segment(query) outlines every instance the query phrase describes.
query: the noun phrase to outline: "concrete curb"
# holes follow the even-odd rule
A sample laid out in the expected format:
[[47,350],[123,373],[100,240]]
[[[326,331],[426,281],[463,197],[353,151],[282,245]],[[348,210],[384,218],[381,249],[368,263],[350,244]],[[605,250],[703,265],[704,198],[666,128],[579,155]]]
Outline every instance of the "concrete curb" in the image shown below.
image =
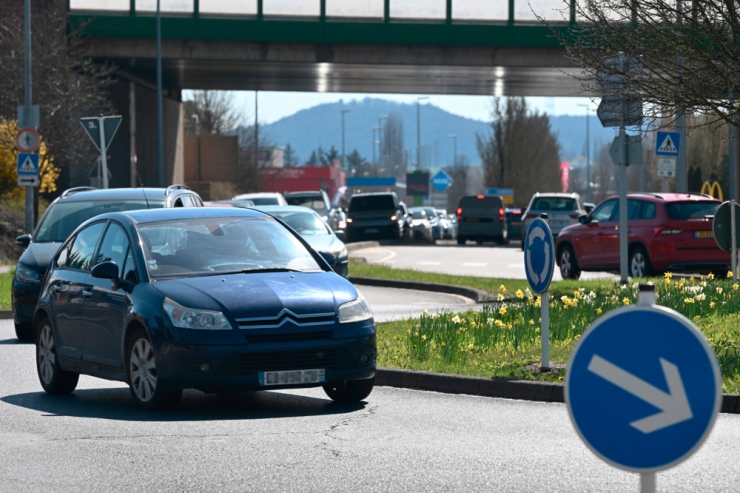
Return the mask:
[[[562,384],[544,382],[491,379],[485,378],[386,368],[377,368],[375,385],[454,394],[460,394],[513,399],[544,402],[564,402],[564,388]],[[720,412],[727,413],[740,414],[740,395],[734,394],[723,394],[722,406]]]
[[10,310],[0,310],[0,320],[13,319],[13,312]]
[[354,284],[372,286],[415,290],[436,292],[459,295],[470,299],[477,303],[492,301],[494,299],[485,291],[469,287],[450,285],[432,283],[409,281],[369,278],[351,276],[347,279]]

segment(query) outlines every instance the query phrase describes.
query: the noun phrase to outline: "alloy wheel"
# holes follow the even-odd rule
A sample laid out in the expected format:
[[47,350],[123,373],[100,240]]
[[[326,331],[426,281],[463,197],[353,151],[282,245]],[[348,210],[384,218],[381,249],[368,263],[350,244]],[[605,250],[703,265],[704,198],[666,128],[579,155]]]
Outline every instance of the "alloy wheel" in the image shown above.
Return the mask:
[[630,264],[630,272],[633,277],[644,277],[646,269],[646,261],[644,256],[641,251],[636,251],[632,256]]
[[561,274],[563,278],[567,278],[571,275],[573,266],[572,268],[571,255],[569,249],[564,249],[561,254],[560,265],[561,270]]
[[52,330],[49,324],[45,324],[42,329],[39,339],[38,346],[38,363],[39,373],[44,383],[49,384],[51,383],[54,377],[56,360],[55,345]]
[[157,388],[157,374],[154,356],[154,352],[150,342],[143,338],[138,338],[131,349],[130,364],[130,379],[132,388],[139,400],[146,402],[152,399]]

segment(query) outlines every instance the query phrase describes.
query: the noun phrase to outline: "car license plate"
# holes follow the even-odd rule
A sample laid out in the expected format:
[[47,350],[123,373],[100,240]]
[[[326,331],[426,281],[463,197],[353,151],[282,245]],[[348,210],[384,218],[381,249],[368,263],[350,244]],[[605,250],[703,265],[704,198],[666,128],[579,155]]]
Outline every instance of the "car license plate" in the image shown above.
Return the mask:
[[465,221],[468,222],[479,222],[479,218],[466,218]]
[[365,229],[365,233],[368,234],[379,233],[379,229],[377,228],[368,228],[370,229]]
[[694,237],[697,238],[713,238],[713,232],[711,231],[695,231],[694,233]]
[[294,384],[321,383],[325,382],[325,369],[309,369],[307,370],[275,371],[271,372],[259,372],[259,384],[262,386],[279,385]]
[[512,221],[512,226],[521,226],[522,222],[520,221]]

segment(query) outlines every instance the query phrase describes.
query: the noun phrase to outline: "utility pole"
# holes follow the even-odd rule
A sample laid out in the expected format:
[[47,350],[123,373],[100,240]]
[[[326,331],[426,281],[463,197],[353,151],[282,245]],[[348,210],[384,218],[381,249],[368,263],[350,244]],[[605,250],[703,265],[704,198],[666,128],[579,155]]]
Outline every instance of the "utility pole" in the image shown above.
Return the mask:
[[259,135],[258,112],[258,91],[255,91],[255,125],[254,123],[255,131],[255,168],[259,171]]
[[383,115],[379,117],[378,143],[379,147],[379,166],[381,170],[385,168],[384,162],[383,137],[383,121],[387,119],[390,115]]
[[[29,117],[31,113],[32,97],[31,76],[31,15],[30,0],[25,0],[24,7],[24,33],[25,43],[24,66],[25,85],[24,96],[24,116],[25,120],[24,124],[28,125]],[[32,186],[25,186],[25,221],[26,233],[32,234],[34,227],[34,191]]]
[[346,169],[345,154],[345,118],[344,120],[345,113],[352,111],[349,109],[341,109],[341,113],[342,147],[342,169]]
[[421,151],[420,128],[420,101],[429,99],[429,97],[418,97],[416,102],[417,108],[417,148],[416,165],[416,169],[420,169],[421,165]]
[[586,146],[587,168],[587,192],[588,202],[592,202],[592,193],[590,171],[590,138],[589,115],[589,104],[579,104],[577,105],[586,108]]
[[157,0],[156,9],[156,71],[157,93],[157,157],[158,187],[164,187],[164,166],[163,143],[163,104],[162,93],[163,89],[162,84],[162,58],[161,35],[161,15],[160,4],[161,0]]

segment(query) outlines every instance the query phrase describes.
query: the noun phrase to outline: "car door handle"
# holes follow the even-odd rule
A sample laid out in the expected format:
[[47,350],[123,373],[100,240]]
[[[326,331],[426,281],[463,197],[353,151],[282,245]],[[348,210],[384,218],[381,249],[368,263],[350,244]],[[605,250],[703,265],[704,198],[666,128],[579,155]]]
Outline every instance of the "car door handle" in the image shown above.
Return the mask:
[[89,298],[93,295],[92,290],[83,290],[82,293],[84,298]]

